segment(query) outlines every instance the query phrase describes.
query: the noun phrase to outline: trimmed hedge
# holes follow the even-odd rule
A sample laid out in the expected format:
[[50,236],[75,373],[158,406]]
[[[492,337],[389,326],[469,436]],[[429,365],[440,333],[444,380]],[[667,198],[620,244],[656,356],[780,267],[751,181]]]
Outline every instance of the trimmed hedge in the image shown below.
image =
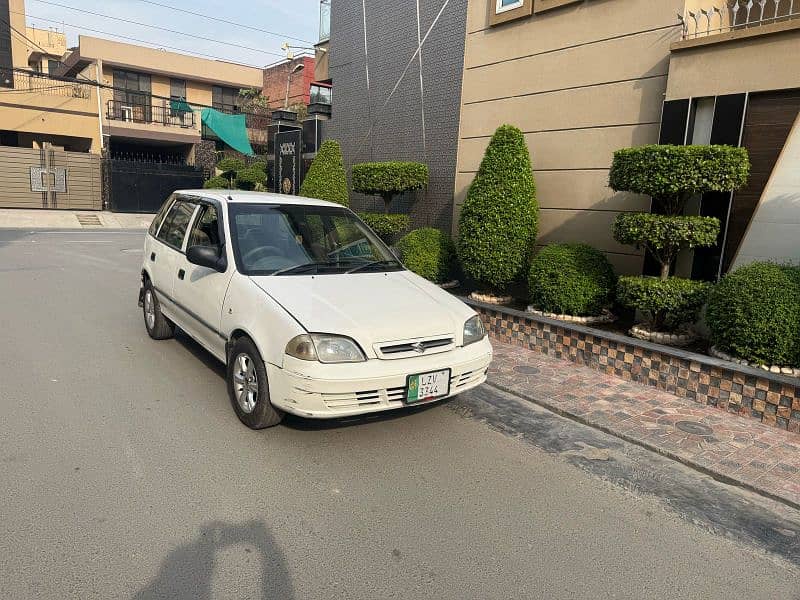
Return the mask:
[[620,304],[631,309],[637,309],[646,314],[648,323],[657,331],[672,330],[685,324],[693,324],[697,319],[700,311],[707,299],[713,284],[676,277],[663,280],[658,278],[625,276],[619,278],[617,288],[617,299]]
[[256,168],[248,167],[237,171],[235,179],[235,184],[238,189],[251,191],[256,189],[259,186],[264,186],[266,183],[266,173]]
[[396,237],[398,235],[408,230],[410,226],[410,216],[402,214],[396,214],[374,213],[361,212],[357,214],[383,241],[390,245]]
[[243,159],[230,157],[226,157],[217,162],[216,168],[221,171],[223,176],[231,177],[237,172],[247,167]]
[[422,228],[413,231],[402,238],[397,245],[406,266],[415,273],[433,282],[440,283],[447,281],[452,271],[455,249],[451,238],[436,228]]
[[588,245],[587,244],[552,244],[542,249],[532,260],[528,281],[531,303],[536,307],[547,312],[580,316],[597,316],[613,302],[617,280],[613,268],[603,253]]
[[267,163],[263,160],[259,159],[251,163],[246,168],[256,169],[266,174],[267,170]]
[[614,239],[624,245],[644,246],[662,266],[662,276],[669,273],[669,267],[682,249],[711,246],[716,244],[720,228],[719,220],[712,217],[690,216],[672,216],[644,213],[620,213],[615,220],[612,229]]
[[706,314],[706,321],[709,327],[713,344],[724,351],[749,361],[761,364],[800,367],[800,267],[791,267],[772,263],[756,262],[737,269],[724,277],[711,293]]
[[203,183],[203,188],[208,189],[230,189],[230,181],[226,178],[222,176],[215,176],[210,178]]
[[667,209],[668,214],[679,214],[686,199],[694,195],[712,191],[733,191],[746,184],[750,170],[749,154],[745,148],[720,145],[690,145],[686,146],[664,145],[647,145],[639,147],[622,149],[615,152],[609,176],[609,187],[616,191],[626,191],[649,195]]
[[460,214],[459,225],[458,253],[464,272],[482,287],[491,290],[505,290],[513,282],[523,277],[536,238],[538,219],[538,205],[536,201],[535,186],[530,157],[524,136],[517,127],[504,125],[497,129],[490,141],[478,172],[470,187]]
[[389,213],[389,206],[394,196],[405,192],[424,188],[428,185],[429,173],[427,165],[415,162],[388,161],[363,163],[353,165],[351,175],[353,191],[369,195],[378,195],[383,198],[385,205],[385,212]]
[[314,159],[300,189],[301,196],[334,202],[346,206],[350,205],[346,177],[340,145],[335,140],[326,140],[321,146],[317,155]]

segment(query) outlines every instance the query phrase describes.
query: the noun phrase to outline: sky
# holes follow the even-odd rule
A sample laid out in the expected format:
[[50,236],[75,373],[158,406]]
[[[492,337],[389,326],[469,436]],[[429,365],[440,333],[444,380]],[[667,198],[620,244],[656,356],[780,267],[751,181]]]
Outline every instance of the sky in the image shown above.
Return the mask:
[[[215,58],[261,67],[279,61],[286,56],[280,45],[285,42],[297,46],[310,46],[318,39],[319,0],[151,0],[156,3],[212,16],[266,31],[258,31],[207,19],[155,5],[145,0],[25,0],[27,25],[43,29],[53,27],[66,33],[68,48],[77,44],[79,34],[114,39],[118,41],[163,48],[172,51],[211,55]],[[86,11],[107,15],[172,30],[180,33],[174,33],[90,14]],[[210,39],[203,40],[187,36],[186,33]],[[128,36],[134,40],[115,36]]]

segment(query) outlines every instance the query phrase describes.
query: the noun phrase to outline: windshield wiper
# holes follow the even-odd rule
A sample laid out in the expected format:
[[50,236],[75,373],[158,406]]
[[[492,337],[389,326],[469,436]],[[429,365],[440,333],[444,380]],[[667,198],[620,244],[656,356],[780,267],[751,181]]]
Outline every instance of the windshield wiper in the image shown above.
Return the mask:
[[379,266],[390,266],[400,264],[394,260],[378,260],[376,261],[366,262],[346,271],[345,274],[349,274],[353,273],[369,268]]
[[275,271],[270,275],[274,276],[286,274],[292,274],[301,273],[311,269],[317,269],[320,267],[326,267],[337,266],[337,263],[333,262],[310,262],[307,263],[296,265]]

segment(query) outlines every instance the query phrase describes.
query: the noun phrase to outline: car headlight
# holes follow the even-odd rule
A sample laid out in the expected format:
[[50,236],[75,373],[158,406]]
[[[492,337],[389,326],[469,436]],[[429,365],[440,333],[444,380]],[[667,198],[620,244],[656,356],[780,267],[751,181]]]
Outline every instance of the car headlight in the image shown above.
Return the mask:
[[295,337],[287,344],[285,352],[289,355],[302,360],[312,361],[316,360],[323,363],[361,362],[367,359],[358,344],[348,337],[326,334],[303,334]]
[[482,321],[478,315],[475,315],[465,322],[463,333],[463,345],[465,346],[483,339],[486,335],[486,331]]

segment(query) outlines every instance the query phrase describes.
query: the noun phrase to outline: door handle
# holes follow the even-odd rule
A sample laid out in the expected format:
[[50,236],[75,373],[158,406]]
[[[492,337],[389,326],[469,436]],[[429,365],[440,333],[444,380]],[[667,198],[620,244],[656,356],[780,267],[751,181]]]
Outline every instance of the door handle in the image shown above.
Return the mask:
[[181,280],[183,280],[185,276],[185,271],[184,269],[180,269],[178,272],[178,278]]
[[151,252],[150,258],[151,262],[155,262],[156,256],[155,252]]

